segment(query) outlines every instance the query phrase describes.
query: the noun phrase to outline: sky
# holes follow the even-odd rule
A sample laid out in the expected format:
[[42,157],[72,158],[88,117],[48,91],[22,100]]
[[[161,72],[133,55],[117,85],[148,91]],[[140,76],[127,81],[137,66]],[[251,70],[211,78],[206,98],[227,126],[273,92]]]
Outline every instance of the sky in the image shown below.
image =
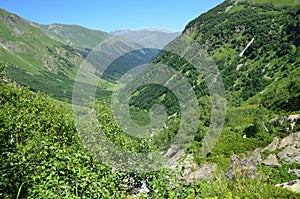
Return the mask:
[[0,0],[0,7],[10,12],[12,12],[28,20],[42,24],[62,23],[63,24],[77,24],[91,29],[100,30],[108,32],[118,30],[132,29],[153,28],[164,29],[172,31],[183,31],[186,24],[193,19],[224,1],[225,0],[92,0],[34,0]]

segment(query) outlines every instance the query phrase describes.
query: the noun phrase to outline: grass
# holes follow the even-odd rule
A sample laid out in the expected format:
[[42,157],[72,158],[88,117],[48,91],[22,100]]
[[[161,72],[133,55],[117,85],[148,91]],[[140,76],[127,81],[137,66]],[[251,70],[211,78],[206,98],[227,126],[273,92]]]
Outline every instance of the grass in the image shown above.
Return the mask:
[[250,0],[251,2],[256,3],[271,3],[277,7],[288,6],[299,5],[300,1],[298,0]]

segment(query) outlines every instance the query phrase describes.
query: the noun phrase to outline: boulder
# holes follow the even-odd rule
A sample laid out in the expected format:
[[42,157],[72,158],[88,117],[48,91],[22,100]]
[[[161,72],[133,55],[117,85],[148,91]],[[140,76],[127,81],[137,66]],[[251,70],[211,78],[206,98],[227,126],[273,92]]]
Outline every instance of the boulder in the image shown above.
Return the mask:
[[277,137],[275,137],[272,142],[273,143],[271,143],[264,149],[262,150],[265,151],[270,151],[270,152],[274,151],[278,148],[279,142],[279,138]]
[[275,186],[280,187],[282,187],[290,190],[294,192],[300,193],[300,180],[292,180],[294,181],[290,181],[285,183],[280,184],[276,184]]
[[283,150],[277,154],[280,159],[281,160],[287,163],[300,163],[300,149],[295,147],[294,145],[286,147],[284,150]]
[[267,166],[276,167],[280,167],[281,165],[278,161],[278,160],[275,154],[271,154],[261,163]]
[[256,166],[259,162],[250,158],[249,159],[245,157],[244,156],[241,160],[235,153],[231,158],[231,164],[227,171],[225,173],[228,178],[232,180],[234,180],[238,178],[243,179],[254,177],[256,176],[257,172],[257,168]]
[[288,136],[282,139],[280,143],[279,148],[282,148],[293,144],[294,142],[294,137],[293,133]]
[[261,153],[260,155],[260,150],[259,149],[255,149],[252,153],[250,157],[249,156],[249,160],[253,162],[254,164],[258,164],[262,162]]
[[214,176],[214,172],[217,168],[217,164],[208,164],[200,165],[195,162],[193,154],[186,154],[184,150],[179,148],[175,146],[171,146],[170,148],[165,151],[164,156],[169,159],[168,160],[166,167],[174,171],[177,178],[187,184],[191,184],[195,182],[197,180],[208,180],[213,178]]
[[280,143],[279,148],[281,148],[292,145],[296,145],[296,146],[300,147],[300,132],[296,132],[298,133],[292,133],[288,136],[282,139]]

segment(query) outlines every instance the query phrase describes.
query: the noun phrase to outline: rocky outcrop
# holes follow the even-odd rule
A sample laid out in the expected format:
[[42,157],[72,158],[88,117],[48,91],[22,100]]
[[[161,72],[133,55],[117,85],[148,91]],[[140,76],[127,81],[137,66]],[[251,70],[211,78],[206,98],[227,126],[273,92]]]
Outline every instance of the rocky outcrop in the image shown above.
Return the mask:
[[177,178],[187,184],[191,184],[195,182],[197,180],[208,180],[213,178],[214,176],[214,172],[217,168],[217,164],[206,164],[200,165],[195,162],[193,154],[186,154],[184,150],[179,148],[175,146],[171,146],[165,153],[164,156],[169,159],[168,160],[166,167],[174,171]]
[[263,151],[267,151],[266,150],[271,152],[274,151],[278,148],[279,144],[279,139],[280,138],[276,137],[272,140],[274,141],[268,145]]
[[292,180],[294,181],[285,182],[287,183],[278,184],[275,186],[285,188],[295,192],[300,193],[300,180]]
[[275,157],[277,156],[281,162],[292,164],[290,163],[300,163],[300,132],[296,132],[298,133],[292,133],[280,141],[279,140],[278,136],[274,138],[272,143],[262,150],[263,152],[266,151],[273,152],[272,156],[268,156],[266,160],[264,160],[263,164],[270,166],[275,166],[276,162]]
[[276,167],[280,167],[281,165],[278,161],[278,160],[275,154],[271,154],[261,163],[267,166]]
[[285,148],[285,149],[278,153],[278,157],[283,161],[287,163],[300,163],[300,149],[295,147],[294,145],[290,146],[289,146]]
[[258,155],[255,151],[254,154],[252,154],[250,158],[243,157],[241,160],[235,153],[231,158],[231,164],[229,168],[225,173],[228,178],[232,180],[234,180],[238,178],[247,178],[254,177],[257,173],[257,169],[256,165],[260,162],[260,154]]

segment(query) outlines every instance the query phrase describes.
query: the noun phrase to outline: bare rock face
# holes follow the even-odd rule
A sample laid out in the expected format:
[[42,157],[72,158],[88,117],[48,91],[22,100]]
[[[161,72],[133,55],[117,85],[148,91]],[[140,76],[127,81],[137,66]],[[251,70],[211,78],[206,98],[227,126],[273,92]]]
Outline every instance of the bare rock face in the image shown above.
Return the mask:
[[257,169],[256,165],[259,163],[256,158],[249,158],[243,157],[241,160],[235,153],[231,158],[231,165],[225,174],[229,179],[234,180],[238,178],[244,178],[242,179],[253,177],[257,174]]
[[300,180],[300,168],[298,169],[288,169],[288,173],[292,173],[295,174]]
[[282,187],[290,190],[294,192],[300,193],[300,180],[295,180],[291,181],[284,183],[275,185],[278,187]]
[[261,163],[267,166],[276,167],[280,167],[281,165],[278,161],[278,160],[275,154],[271,154]]
[[[280,159],[279,160],[285,163],[300,163],[300,132],[296,132],[298,133],[292,133],[280,141],[277,137],[274,138],[272,143],[270,144],[264,149],[262,151],[276,152],[276,154],[274,153],[272,156],[268,156],[267,159],[262,162],[264,164],[270,166],[279,166],[276,161],[275,158],[277,159],[276,156]],[[280,151],[278,152],[275,151]]]
[[274,141],[268,145],[265,149],[262,150],[264,151],[268,151],[272,152],[276,150],[278,148],[279,144],[279,139],[280,138],[276,137],[272,140]]
[[175,146],[171,146],[166,152],[164,155],[169,160],[166,167],[174,171],[177,178],[187,184],[191,184],[195,182],[197,180],[208,180],[213,178],[214,177],[214,173],[217,168],[217,164],[205,164],[201,165],[197,164],[194,160],[194,156],[191,154],[186,154],[183,149],[179,149],[179,148]]

